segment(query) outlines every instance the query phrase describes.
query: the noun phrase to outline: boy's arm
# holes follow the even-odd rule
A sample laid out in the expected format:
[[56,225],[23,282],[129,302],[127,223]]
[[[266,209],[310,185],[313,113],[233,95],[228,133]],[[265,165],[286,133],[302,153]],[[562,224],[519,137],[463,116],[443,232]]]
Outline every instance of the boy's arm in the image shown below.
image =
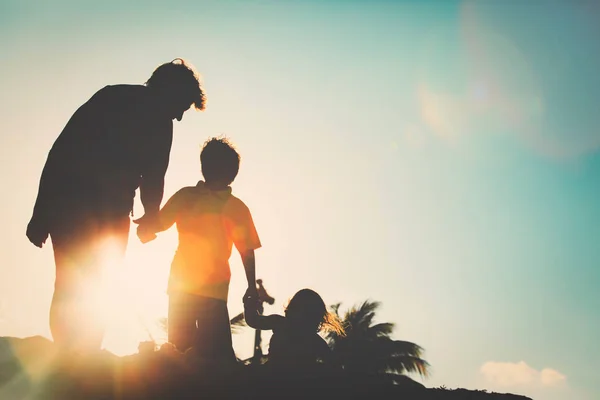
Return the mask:
[[170,228],[176,221],[176,217],[178,213],[182,199],[182,190],[180,190],[171,197],[160,211],[153,217],[149,218],[145,216],[132,222],[139,224],[137,230],[137,234],[142,243],[146,243],[156,238],[156,233],[164,231]]
[[159,212],[156,221],[156,225],[153,226],[156,232],[160,232],[164,231],[168,229],[176,222],[176,218],[181,206],[183,194],[183,189],[174,194],[167,202],[163,208]]
[[257,299],[258,295],[256,284],[255,261],[255,254],[253,249],[240,252],[241,257],[244,268],[248,286],[245,296],[251,296]]
[[276,314],[265,316],[259,314],[257,309],[258,301],[257,297],[245,296],[244,299],[244,317],[247,324],[254,329],[263,330],[273,330],[278,328],[282,324],[285,319],[285,317]]
[[255,249],[261,248],[261,243],[257,233],[249,210],[244,203],[240,201],[232,211],[231,217],[230,233],[232,240],[240,254],[245,270],[248,286],[246,295],[252,295],[256,297],[257,293],[255,271]]

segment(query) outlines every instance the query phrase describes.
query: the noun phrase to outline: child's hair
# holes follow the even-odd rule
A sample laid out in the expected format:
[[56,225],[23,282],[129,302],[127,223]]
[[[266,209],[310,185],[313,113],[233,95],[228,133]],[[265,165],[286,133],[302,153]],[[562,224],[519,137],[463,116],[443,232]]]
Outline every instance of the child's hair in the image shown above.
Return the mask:
[[285,309],[286,317],[302,323],[318,332],[321,331],[333,332],[344,337],[344,329],[337,315],[328,310],[323,300],[319,294],[310,289],[302,289],[296,293],[288,303]]
[[209,182],[221,184],[227,186],[233,182],[239,171],[240,156],[231,143],[225,138],[212,138],[205,142],[200,156],[202,173],[207,183]]
[[205,109],[206,103],[206,96],[198,74],[190,63],[180,58],[177,58],[172,61],[158,66],[146,83],[147,86],[160,89],[167,88],[171,90],[175,90],[190,104],[194,104],[196,109],[201,111]]

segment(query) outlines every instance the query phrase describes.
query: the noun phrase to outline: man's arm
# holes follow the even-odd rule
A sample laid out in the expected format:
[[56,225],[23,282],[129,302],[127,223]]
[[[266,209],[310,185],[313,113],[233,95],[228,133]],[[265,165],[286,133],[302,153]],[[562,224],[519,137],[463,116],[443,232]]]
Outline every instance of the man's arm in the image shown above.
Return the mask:
[[169,122],[169,127],[163,127],[168,132],[159,132],[149,139],[147,151],[145,155],[145,160],[142,172],[140,188],[140,195],[142,204],[144,208],[144,217],[155,217],[158,213],[163,198],[164,188],[164,179],[169,163],[170,153],[173,135],[172,128],[172,122]]
[[64,169],[68,167],[60,144],[61,136],[53,146],[49,153],[43,168],[39,183],[38,191],[31,219],[28,225],[26,234],[31,243],[41,248],[47,239],[50,229],[50,216],[57,206],[57,192],[61,189],[59,183],[59,177]]
[[39,183],[38,192],[34,207],[32,219],[45,220],[47,216],[47,210],[50,202],[50,198],[53,191],[52,189],[55,185],[54,172],[50,162],[51,158],[49,156],[43,168]]
[[51,168],[49,167],[48,162],[46,162],[40,180],[38,192],[31,219],[27,226],[26,235],[31,243],[37,247],[41,248],[46,241],[49,235],[50,228],[48,219],[49,215],[50,201],[51,187],[53,186],[51,182],[52,180]]

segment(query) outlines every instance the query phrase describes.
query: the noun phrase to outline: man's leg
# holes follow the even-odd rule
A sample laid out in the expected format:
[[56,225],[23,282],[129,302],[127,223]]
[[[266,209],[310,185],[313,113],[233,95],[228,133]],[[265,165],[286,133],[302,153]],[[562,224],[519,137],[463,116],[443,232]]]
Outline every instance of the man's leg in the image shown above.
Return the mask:
[[[109,303],[107,297],[110,293],[110,288],[106,288],[103,279],[103,272],[108,268],[117,268],[121,267],[125,256],[128,240],[131,219],[127,216],[119,218],[107,219],[94,224],[93,236],[90,240],[91,253],[93,257],[84,269],[84,287],[88,290],[83,293],[85,306],[80,309],[83,313],[81,319],[88,322],[81,333],[85,347],[94,350],[101,349],[106,327],[106,318],[116,312],[108,307]],[[88,317],[91,312],[92,318]]]
[[194,339],[196,335],[196,313],[194,312],[196,307],[195,300],[195,296],[190,295],[183,293],[173,293],[169,295],[168,324],[168,341],[175,346],[180,352],[184,352],[194,345]]
[[[124,257],[129,231],[129,217],[107,221],[97,222],[90,218],[76,227],[51,233],[56,266],[56,275],[55,290],[50,311],[50,329],[56,343],[64,347],[86,350],[100,350],[104,334],[103,306],[102,285],[102,270],[106,261],[120,262]],[[106,258],[109,254],[113,256],[113,260]]]
[[80,287],[75,258],[73,254],[77,253],[77,243],[72,243],[66,235],[53,234],[52,239],[56,269],[56,273],[55,286],[50,309],[50,330],[55,343],[60,347],[67,348],[73,346],[76,335],[76,310],[78,302],[78,294],[77,289]]

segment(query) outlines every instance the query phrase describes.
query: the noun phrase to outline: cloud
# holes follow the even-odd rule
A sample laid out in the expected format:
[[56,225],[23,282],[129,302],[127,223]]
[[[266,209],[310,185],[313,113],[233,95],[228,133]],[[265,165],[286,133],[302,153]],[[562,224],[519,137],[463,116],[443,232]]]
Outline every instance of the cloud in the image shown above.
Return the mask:
[[548,368],[544,368],[540,373],[541,383],[546,386],[558,386],[564,384],[566,380],[566,376],[555,370]]
[[481,366],[480,371],[488,383],[504,387],[533,385],[537,386],[552,387],[563,386],[566,382],[566,376],[555,369],[549,368],[545,368],[539,371],[531,367],[523,361],[517,363],[505,362],[496,362],[490,361],[485,363]]

